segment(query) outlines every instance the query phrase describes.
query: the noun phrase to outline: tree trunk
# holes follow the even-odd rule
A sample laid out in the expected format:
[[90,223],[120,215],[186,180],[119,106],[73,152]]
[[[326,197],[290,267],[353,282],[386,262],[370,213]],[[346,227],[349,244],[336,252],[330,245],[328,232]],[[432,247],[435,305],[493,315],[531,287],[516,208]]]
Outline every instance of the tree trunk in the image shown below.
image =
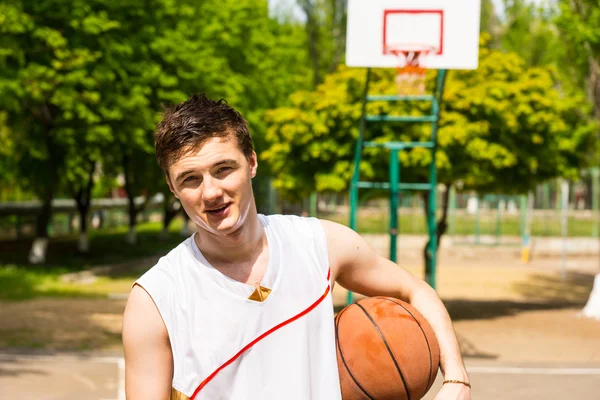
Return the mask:
[[30,263],[35,264],[40,264],[45,263],[46,259],[48,242],[48,225],[51,221],[52,211],[52,204],[57,178],[58,180],[58,168],[60,156],[57,154],[58,150],[53,139],[53,116],[51,108],[48,104],[42,103],[37,111],[37,116],[46,131],[45,144],[48,154],[48,166],[49,178],[44,182],[39,184],[43,185],[42,194],[42,208],[36,219],[36,237],[33,242],[28,258]]
[[43,264],[46,260],[48,241],[49,241],[48,234],[48,226],[51,220],[52,210],[53,191],[51,188],[43,200],[40,212],[36,218],[36,235],[29,253],[28,259],[31,264]]
[[89,252],[88,223],[88,216],[91,203],[91,194],[94,183],[93,177],[96,167],[96,162],[91,162],[87,179],[85,186],[74,192],[74,198],[78,209],[80,230],[78,248],[79,252],[85,253]]
[[138,210],[135,205],[135,195],[133,192],[133,187],[130,174],[129,161],[130,163],[129,156],[125,152],[122,159],[122,164],[124,176],[124,180],[125,190],[127,194],[128,202],[129,230],[126,238],[126,242],[132,245],[137,242],[136,226]]
[[321,80],[320,73],[320,55],[318,47],[319,25],[317,14],[316,5],[310,0],[305,0],[301,1],[298,1],[306,17],[306,29],[308,37],[309,53],[313,66],[313,86],[315,89]]
[[[594,116],[600,122],[600,63],[597,58],[597,54],[592,49],[590,43],[586,41],[583,45],[587,54],[587,58],[589,71],[589,75],[587,81],[588,97],[594,107]],[[600,319],[600,272],[595,276],[594,285],[588,301],[582,312],[584,316]],[[590,11],[584,8],[579,2],[572,0],[570,2],[571,9],[576,13],[583,16]],[[600,144],[600,131],[596,132],[596,142]],[[600,153],[596,156],[600,159]]]
[[165,195],[163,207],[163,227],[160,236],[161,239],[165,240],[168,238],[169,226],[172,221],[177,214],[179,212],[180,208],[176,206],[178,204],[176,199],[169,195]]
[[128,198],[128,214],[129,218],[128,222],[129,228],[127,237],[126,242],[133,245],[137,242],[136,227],[136,220],[138,212],[136,208],[134,198],[132,194],[131,195],[128,190],[127,194]]
[[331,63],[328,69],[329,73],[333,73],[339,64],[345,52],[346,44],[346,34],[347,12],[347,0],[333,0],[333,28],[332,35],[335,44],[334,53]]
[[[441,243],[442,236],[446,233],[447,229],[447,221],[449,201],[450,189],[452,184],[447,185],[442,197],[442,214],[440,218],[437,222],[437,229],[436,236],[437,242],[436,251],[438,251]],[[424,247],[423,252],[425,262],[425,266],[430,265],[432,260],[427,250],[430,244],[430,240],[429,239]],[[427,221],[428,212],[429,204],[429,192],[423,192],[424,207],[425,217],[425,221]]]
[[87,218],[89,207],[89,205],[85,206],[80,206],[78,203],[78,210],[80,227],[78,247],[79,252],[84,253],[89,252],[89,243],[87,227]]

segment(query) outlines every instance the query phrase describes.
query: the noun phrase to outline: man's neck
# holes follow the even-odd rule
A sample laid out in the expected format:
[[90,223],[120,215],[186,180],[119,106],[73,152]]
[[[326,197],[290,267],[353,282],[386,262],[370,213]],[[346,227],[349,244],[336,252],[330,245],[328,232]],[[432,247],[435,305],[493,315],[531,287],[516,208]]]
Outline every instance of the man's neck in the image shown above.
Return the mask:
[[256,212],[250,212],[245,222],[238,230],[231,234],[224,236],[219,236],[199,228],[197,234],[194,236],[196,244],[206,259],[213,264],[234,264],[247,262],[251,259],[255,258],[262,250],[265,240],[265,235],[264,228]]

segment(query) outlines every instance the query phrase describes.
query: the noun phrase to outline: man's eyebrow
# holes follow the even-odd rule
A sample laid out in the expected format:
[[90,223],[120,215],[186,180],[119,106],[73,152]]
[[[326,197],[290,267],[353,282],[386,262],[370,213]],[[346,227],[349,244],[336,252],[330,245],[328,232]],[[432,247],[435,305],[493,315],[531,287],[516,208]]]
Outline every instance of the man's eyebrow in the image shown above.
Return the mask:
[[213,168],[224,164],[233,164],[237,165],[238,164],[236,160],[232,159],[227,159],[219,161],[213,165]]
[[[237,161],[233,159],[224,159],[213,164],[212,168],[227,164],[231,164],[238,165]],[[190,169],[182,172],[177,175],[175,179],[177,181],[179,181],[185,177],[186,175],[197,172],[197,170],[195,169]]]
[[187,175],[191,173],[196,172],[195,168],[190,170],[187,170],[180,173],[176,176],[176,181],[178,181],[185,177]]

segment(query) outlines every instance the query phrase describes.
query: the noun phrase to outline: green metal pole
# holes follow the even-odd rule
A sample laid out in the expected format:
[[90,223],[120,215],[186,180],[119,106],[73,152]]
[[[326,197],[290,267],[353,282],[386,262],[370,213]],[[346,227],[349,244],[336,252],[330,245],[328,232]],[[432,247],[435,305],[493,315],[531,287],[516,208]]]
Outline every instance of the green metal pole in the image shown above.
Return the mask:
[[418,232],[417,222],[419,222],[417,216],[423,214],[420,214],[421,210],[419,202],[419,197],[414,195],[412,195],[411,216],[411,234],[414,234]]
[[278,212],[277,207],[276,192],[273,186],[273,184],[272,179],[268,179],[267,182],[268,198],[269,204],[268,208],[270,211],[270,213],[274,214]]
[[[434,289],[436,288],[436,273],[437,239],[436,203],[436,190],[437,176],[435,162],[435,158],[434,156],[430,168],[430,181],[431,187],[428,194],[428,205],[427,220],[429,236],[429,240],[427,246],[427,252],[425,278],[426,282]],[[432,151],[432,155],[435,156],[435,151]]]
[[450,190],[449,199],[449,233],[453,241],[456,233],[456,205],[457,207],[456,190],[453,185],[448,189]]
[[[354,169],[350,191],[350,228],[356,231],[357,229],[358,194],[358,184],[360,176],[360,165],[364,134],[365,130],[365,122],[367,98],[368,94],[371,75],[371,69],[368,67],[366,74],[365,86],[364,90],[360,124],[359,127],[359,136],[357,140],[355,148]],[[353,303],[353,293],[349,290],[347,294],[347,299],[346,301],[347,305]]]
[[501,240],[501,236],[502,212],[502,201],[503,199],[500,195],[497,199],[497,203],[496,234],[496,245],[499,245]]
[[549,225],[549,218],[546,218],[545,214],[547,213],[550,208],[550,187],[548,183],[544,183],[543,186],[543,202],[542,206],[544,215],[543,222],[544,220],[544,232],[546,236],[551,236],[548,229]]
[[561,185],[561,223],[562,245],[562,261],[561,276],[563,283],[566,279],[567,259],[567,248],[568,226],[568,218],[569,196],[569,182],[565,180],[562,180]]
[[475,220],[475,244],[480,244],[480,197],[481,196],[477,195],[477,200]]
[[599,235],[599,229],[598,225],[600,222],[599,216],[600,200],[600,168],[597,167],[592,169],[592,207],[594,218],[593,228],[592,235],[597,238]]
[[555,209],[558,211],[562,210],[561,209],[562,201],[561,192],[562,188],[561,183],[561,179],[557,177],[556,183],[556,187],[555,204]]
[[317,217],[317,211],[318,207],[317,200],[317,193],[318,192],[314,191],[310,193],[309,202],[309,215],[312,217]]
[[525,236],[526,234],[527,209],[527,196],[525,195],[521,195],[520,198],[520,217],[521,215],[520,224],[520,233],[522,240],[526,240]]
[[[63,224],[64,233],[67,234],[71,233],[69,228],[70,226],[70,221],[69,214],[63,214],[63,220],[62,218],[63,223],[62,226]],[[92,223],[88,224],[91,225],[91,224]]]
[[398,150],[391,150],[390,154],[389,167],[390,193],[390,261],[397,262],[397,241],[398,215],[399,173]]
[[429,191],[428,220],[429,239],[427,247],[427,252],[425,276],[426,282],[435,290],[437,285],[436,279],[437,255],[437,232],[436,209],[436,197],[437,177],[436,160],[437,138],[437,131],[439,122],[440,108],[443,95],[446,75],[446,70],[439,70],[438,73],[435,92],[437,101],[432,102],[432,114],[436,116],[435,120],[432,124],[432,138],[433,146],[431,150],[430,177],[429,182],[431,186]]
[[[361,157],[365,127],[365,121],[367,98],[371,74],[371,70],[370,67],[367,71],[363,100],[361,118],[359,126],[359,136],[357,140],[355,148],[354,169],[350,190],[350,228],[356,231],[357,229],[358,190],[358,183],[360,179],[360,167]],[[349,294],[349,301],[351,298],[351,294]],[[347,303],[350,304],[351,300]]]
[[349,224],[350,228],[356,231],[357,227],[357,223],[356,218],[358,203],[358,186],[353,181],[350,190],[350,220]]

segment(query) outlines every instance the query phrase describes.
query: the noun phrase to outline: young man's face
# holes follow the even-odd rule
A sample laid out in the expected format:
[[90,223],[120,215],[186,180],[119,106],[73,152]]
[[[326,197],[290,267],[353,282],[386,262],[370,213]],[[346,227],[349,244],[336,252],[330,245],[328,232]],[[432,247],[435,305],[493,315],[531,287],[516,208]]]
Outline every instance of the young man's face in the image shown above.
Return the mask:
[[180,201],[190,219],[201,228],[219,236],[226,236],[235,232],[243,225],[254,203],[251,179],[256,175],[257,161],[255,152],[248,160],[240,150],[233,136],[224,138],[212,138],[205,142],[199,149],[188,152],[169,168],[169,175],[167,179],[171,190]]

